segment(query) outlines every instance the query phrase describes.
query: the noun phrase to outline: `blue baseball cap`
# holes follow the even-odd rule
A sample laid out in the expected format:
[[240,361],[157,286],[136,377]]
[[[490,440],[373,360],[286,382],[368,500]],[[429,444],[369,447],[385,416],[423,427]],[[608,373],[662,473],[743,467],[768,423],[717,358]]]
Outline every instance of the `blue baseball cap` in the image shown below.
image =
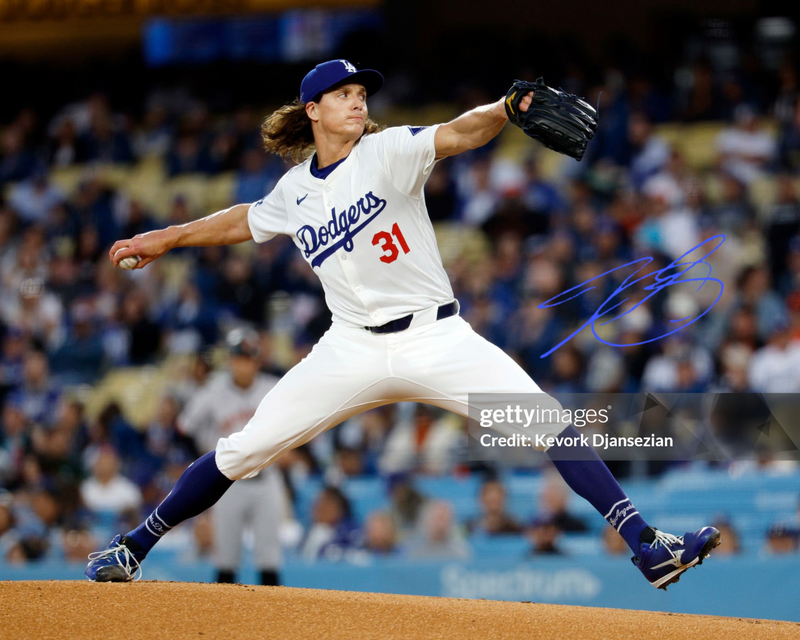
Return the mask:
[[319,94],[344,81],[363,85],[366,89],[368,95],[374,94],[383,86],[384,78],[379,72],[371,69],[357,70],[355,66],[346,60],[341,59],[324,62],[318,65],[306,75],[301,84],[300,97],[302,103],[313,101]]

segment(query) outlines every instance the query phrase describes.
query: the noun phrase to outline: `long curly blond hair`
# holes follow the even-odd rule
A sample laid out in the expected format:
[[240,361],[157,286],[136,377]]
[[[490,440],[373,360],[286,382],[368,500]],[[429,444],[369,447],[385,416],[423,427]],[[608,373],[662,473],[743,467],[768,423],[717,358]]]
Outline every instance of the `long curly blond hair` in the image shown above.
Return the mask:
[[[315,146],[311,122],[306,113],[305,104],[296,99],[280,108],[264,119],[261,128],[261,135],[264,147],[268,152],[276,154],[286,160],[290,159],[297,163],[301,163],[314,152]],[[367,117],[363,135],[367,135],[381,131],[384,127]]]

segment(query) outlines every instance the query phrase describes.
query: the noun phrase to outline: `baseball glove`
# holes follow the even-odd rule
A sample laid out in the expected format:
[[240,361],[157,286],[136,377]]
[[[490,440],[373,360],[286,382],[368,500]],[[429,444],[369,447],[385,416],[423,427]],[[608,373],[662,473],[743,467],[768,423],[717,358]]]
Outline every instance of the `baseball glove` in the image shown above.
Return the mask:
[[[510,121],[521,128],[528,136],[540,141],[547,148],[572,157],[580,161],[584,154],[588,143],[593,137],[597,127],[597,114],[595,109],[581,98],[547,86],[541,77],[535,82],[516,80],[508,92],[505,101],[505,109]],[[526,112],[522,112],[519,108],[520,102],[530,91],[534,92],[532,101]]]

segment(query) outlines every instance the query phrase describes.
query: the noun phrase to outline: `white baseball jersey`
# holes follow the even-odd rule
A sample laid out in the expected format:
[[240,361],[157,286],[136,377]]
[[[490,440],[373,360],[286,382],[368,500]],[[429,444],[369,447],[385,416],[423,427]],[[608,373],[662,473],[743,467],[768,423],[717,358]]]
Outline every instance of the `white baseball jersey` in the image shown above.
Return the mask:
[[440,256],[434,233],[425,205],[423,188],[435,162],[434,138],[437,127],[396,127],[362,137],[347,157],[325,180],[311,174],[310,159],[287,172],[268,196],[250,206],[248,216],[249,226],[256,242],[264,242],[279,234],[290,235],[322,282],[328,306],[335,322],[354,327],[377,326],[417,311],[452,302],[454,295]]
[[193,438],[197,444],[204,452],[214,450],[218,440],[242,429],[252,417],[263,398],[277,384],[278,378],[259,373],[249,388],[243,389],[235,384],[229,371],[216,374],[190,398],[178,419],[178,425],[183,433]]

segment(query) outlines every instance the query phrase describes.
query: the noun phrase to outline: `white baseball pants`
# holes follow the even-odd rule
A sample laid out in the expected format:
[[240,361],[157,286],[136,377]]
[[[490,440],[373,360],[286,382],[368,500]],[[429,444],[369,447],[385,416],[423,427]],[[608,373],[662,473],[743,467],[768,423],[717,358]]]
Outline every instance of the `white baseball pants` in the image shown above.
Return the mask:
[[[459,315],[436,321],[428,309],[416,315],[409,329],[397,333],[379,334],[334,323],[306,357],[286,374],[262,401],[253,417],[243,430],[219,440],[216,450],[216,463],[222,473],[230,479],[250,478],[276,460],[284,451],[302,445],[326,430],[363,411],[394,402],[409,401],[431,404],[467,417],[469,393],[542,393],[539,387],[509,355],[479,335]],[[539,425],[539,430],[546,435],[557,435],[566,424]],[[418,316],[428,321],[415,327]]]

